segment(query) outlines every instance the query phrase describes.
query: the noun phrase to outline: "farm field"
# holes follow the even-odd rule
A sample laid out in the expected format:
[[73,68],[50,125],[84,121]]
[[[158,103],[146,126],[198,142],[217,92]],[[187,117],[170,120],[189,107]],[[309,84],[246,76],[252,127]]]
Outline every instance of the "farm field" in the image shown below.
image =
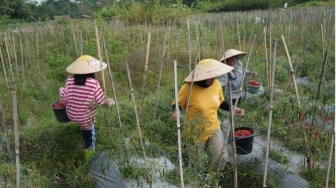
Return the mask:
[[[199,60],[207,58],[220,59],[225,51],[232,48],[249,53],[242,61],[247,68],[259,74],[253,78],[246,75],[242,89],[246,91],[248,81],[253,79],[262,82],[263,90],[257,94],[246,93],[240,105],[245,111],[244,118],[234,118],[234,127],[252,127],[255,132],[254,152],[239,158],[237,166],[228,165],[225,176],[225,186],[219,184],[219,174],[215,171],[210,170],[211,161],[206,153],[202,157],[204,163],[197,166],[187,166],[188,157],[182,141],[183,175],[183,184],[187,187],[233,187],[234,171],[238,171],[238,187],[260,187],[265,184],[269,187],[277,187],[281,182],[270,166],[284,166],[283,173],[293,170],[296,175],[307,181],[309,187],[335,187],[334,125],[335,113],[335,7],[302,7],[265,11],[257,11],[202,14],[162,22],[144,23],[135,21],[129,22],[118,19],[104,20],[77,19],[54,21],[10,28],[0,33],[0,82],[1,86],[0,99],[0,112],[3,129],[0,133],[0,187],[14,187],[18,180],[21,187],[95,187],[94,180],[86,173],[89,163],[85,160],[80,127],[73,123],[57,123],[50,105],[59,99],[59,88],[63,87],[69,74],[64,69],[82,55],[90,55],[108,64],[108,69],[95,74],[107,96],[115,99],[117,103],[113,108],[98,107],[96,120],[97,152],[106,151],[112,163],[118,162],[119,174],[126,181],[133,180],[141,187],[149,187],[157,185],[153,178],[156,174],[172,187],[182,187],[181,172],[179,168],[177,126],[171,119],[172,112],[171,103],[175,96],[174,89],[174,60],[177,68],[178,89],[182,85],[184,79]],[[144,166],[129,162],[136,158],[159,158],[162,157],[176,167],[169,171],[156,167],[154,162]],[[229,112],[219,112],[225,137],[228,129]],[[207,179],[198,176],[207,171]],[[299,158],[290,163],[292,154]]]

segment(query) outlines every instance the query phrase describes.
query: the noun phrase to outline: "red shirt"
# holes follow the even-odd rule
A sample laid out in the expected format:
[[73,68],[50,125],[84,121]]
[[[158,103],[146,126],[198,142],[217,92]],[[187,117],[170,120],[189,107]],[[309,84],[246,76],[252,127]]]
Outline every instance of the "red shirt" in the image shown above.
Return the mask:
[[97,80],[88,77],[86,80],[85,85],[74,85],[74,76],[72,76],[67,79],[66,83],[65,88],[60,88],[60,93],[61,99],[67,102],[66,112],[70,120],[80,125],[83,130],[88,130],[92,129],[94,125],[95,111],[95,103],[100,104],[98,105],[103,105],[105,100],[105,96]]

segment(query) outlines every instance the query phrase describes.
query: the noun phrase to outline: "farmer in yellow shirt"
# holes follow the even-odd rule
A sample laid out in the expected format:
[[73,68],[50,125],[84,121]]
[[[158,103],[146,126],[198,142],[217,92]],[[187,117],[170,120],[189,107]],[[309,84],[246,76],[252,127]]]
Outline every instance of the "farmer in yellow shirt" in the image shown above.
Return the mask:
[[[198,163],[199,161],[198,153],[208,148],[215,162],[215,167],[218,167],[219,171],[223,169],[228,159],[228,155],[226,147],[224,144],[224,137],[220,127],[220,122],[217,116],[217,112],[219,108],[228,111],[230,110],[229,103],[224,100],[221,83],[215,78],[231,71],[234,68],[213,59],[204,59],[199,62],[191,73],[185,78],[185,82],[178,94],[178,102],[179,108],[185,110],[187,122],[184,128],[184,138],[186,141],[194,144],[188,144],[188,151],[191,156],[192,163]],[[244,115],[244,110],[240,108],[235,108],[235,115],[240,117]],[[177,121],[176,112],[174,112],[172,116],[173,121]],[[176,106],[174,100],[172,103],[174,110]]]

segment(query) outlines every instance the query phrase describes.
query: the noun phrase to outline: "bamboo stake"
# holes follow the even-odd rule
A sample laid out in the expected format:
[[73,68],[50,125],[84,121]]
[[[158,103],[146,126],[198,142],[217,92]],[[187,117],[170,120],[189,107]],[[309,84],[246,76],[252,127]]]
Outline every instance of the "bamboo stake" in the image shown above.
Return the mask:
[[196,55],[196,63],[200,61],[202,55],[201,48],[202,33],[201,30],[200,25],[199,23],[197,28],[196,26],[196,34],[198,43]]
[[265,48],[265,63],[266,75],[267,85],[267,89],[270,90],[270,78],[268,64],[268,55],[267,51],[268,53],[267,48],[267,36],[266,38],[267,34],[266,27],[264,24],[263,31],[264,40]]
[[323,61],[323,66],[322,68],[320,80],[318,88],[317,97],[315,98],[319,99],[320,92],[323,79],[325,76],[325,70],[328,57],[328,52],[330,48],[332,40],[334,39],[334,33],[335,25],[334,25],[332,33],[332,37],[331,35],[330,40],[329,42],[327,51],[325,53]]
[[[96,24],[96,22],[94,26],[95,30],[96,40],[97,46],[97,50],[100,62],[101,62],[101,67],[102,65],[102,59],[100,47],[99,37],[98,33],[98,29]],[[104,93],[106,93],[106,88],[105,81],[104,72],[102,68],[101,71],[103,83]]]
[[[223,31],[221,36],[222,40],[222,51],[225,52],[226,51],[225,48],[225,43],[224,30],[224,24],[222,24],[223,26]],[[220,56],[219,58],[221,58]]]
[[149,56],[150,44],[151,36],[151,32],[149,32],[148,35],[147,46],[146,57],[145,62],[144,73],[143,77],[142,92],[142,100],[144,103],[145,92],[145,88],[147,79],[148,67]]
[[191,41],[190,26],[189,19],[187,19],[188,36],[188,51],[189,65],[189,73],[191,70]]
[[[192,77],[190,85],[190,87],[188,95],[187,103],[185,111],[185,114],[187,117],[188,113],[190,100],[193,86],[194,81],[193,78],[194,80],[195,67],[192,72]],[[199,58],[200,45],[199,44],[200,38],[198,41],[196,56],[196,61],[195,63],[196,65],[197,61]],[[185,118],[184,120],[184,124],[186,122],[187,118]],[[189,161],[191,161],[191,157],[189,154]]]
[[181,138],[180,121],[180,113],[178,99],[178,91],[177,74],[177,63],[175,59],[174,61],[174,71],[175,95],[175,110],[177,118],[176,122],[177,124],[178,142],[178,150],[179,166],[180,174],[181,188],[184,188],[183,168],[182,167],[182,155]]
[[[143,154],[145,167],[147,170],[149,174],[150,172],[150,168],[149,168],[147,160],[144,146],[142,136],[140,124],[137,108],[136,102],[135,99],[134,90],[132,84],[130,73],[128,65],[128,62],[126,62],[126,65],[127,73],[129,81],[131,94],[132,99],[135,113],[136,120],[138,133],[139,135],[140,143]],[[147,175],[147,181],[150,188],[152,188],[152,182],[151,178]]]
[[80,55],[83,55],[83,35],[82,31],[78,32],[81,34],[79,35],[80,37],[79,41],[80,45],[79,43],[80,47]]
[[38,44],[39,40],[38,41],[39,37],[38,32],[37,30],[35,39],[36,45],[36,52],[37,56],[35,57],[39,58],[39,48]]
[[13,36],[13,50],[14,56],[13,56],[15,61],[16,71],[17,78],[19,81],[19,71],[18,60],[17,49],[16,51],[15,40]]
[[[233,159],[234,173],[234,188],[238,188],[238,178],[237,161],[236,146],[235,142],[234,129],[234,121],[233,116],[234,118],[234,112],[235,108],[232,103],[231,86],[231,81],[229,81],[228,84],[229,93],[229,97],[230,111],[230,125],[229,125],[231,130],[232,148]],[[226,144],[226,142],[224,142],[222,153],[223,155],[223,151]]]
[[106,58],[106,62],[108,66],[109,77],[110,77],[112,87],[114,98],[115,103],[117,111],[118,120],[119,124],[119,128],[121,133],[123,144],[123,148],[126,160],[127,166],[129,166],[129,161],[128,152],[126,148],[127,148],[125,142],[124,133],[121,121],[120,113],[118,103],[116,96],[115,87],[113,78],[111,69],[110,68],[110,64],[108,58],[105,42],[103,35],[102,37],[101,35],[102,39],[103,47],[105,54]]
[[[272,61],[272,57],[271,59],[272,55],[272,25],[270,20],[269,23],[269,63],[273,62]],[[271,73],[271,66],[269,66],[269,73]],[[272,76],[273,75],[269,75],[270,80]]]
[[274,83],[276,58],[276,54],[277,42],[275,39],[274,44],[274,46],[273,51],[274,49],[273,58],[272,72],[271,75],[272,75],[271,80],[270,87],[271,85],[270,94],[269,113],[268,130],[267,134],[266,149],[265,163],[263,181],[263,187],[266,188],[267,173],[269,160],[270,141],[271,129],[272,124],[273,106],[273,101]]
[[3,110],[3,104],[1,98],[0,99],[0,113],[2,121],[3,128],[4,134],[6,140],[6,144],[8,153],[11,160],[13,159],[13,156],[11,148],[10,141],[8,135],[7,127],[5,118],[5,114]]
[[[190,86],[190,90],[189,90],[187,103],[185,113],[187,116],[188,112],[190,99],[192,90],[193,82],[194,82],[193,79],[194,79],[195,67],[192,72],[192,77]],[[200,56],[199,58],[200,48],[200,44],[199,44],[201,39],[201,35],[199,39],[198,40],[198,42],[196,56],[196,60],[195,64],[197,64],[197,61],[198,63]],[[186,119],[185,120],[186,122]]]
[[74,30],[72,27],[72,33],[75,46],[76,54],[78,58],[79,55],[78,51],[77,42],[76,35]]
[[321,39],[322,49],[322,53],[323,55],[325,51],[324,44],[324,34],[322,22],[320,26],[321,32]]
[[[243,21],[242,28],[243,26],[242,31],[242,50],[245,50],[244,46],[245,48],[245,34],[246,36],[245,29],[245,22],[243,19],[242,23]],[[253,32],[253,27],[252,29],[252,34]]]
[[20,169],[19,152],[19,132],[18,115],[17,102],[16,91],[12,91],[13,103],[13,116],[14,126],[15,144],[15,154],[16,158],[15,162],[16,166],[16,188],[20,188]]
[[21,33],[20,35],[20,47],[21,59],[22,73],[23,82],[25,82],[25,69],[23,57],[23,47]]
[[242,49],[241,45],[241,42],[240,37],[238,25],[240,24],[238,24],[238,20],[236,17],[236,24],[237,34],[239,46],[239,49],[242,50],[241,47]]
[[[300,57],[303,56],[306,52],[306,51],[310,44],[312,37],[310,37],[310,39],[306,46],[302,52],[299,56],[298,60],[297,58],[297,62],[294,69],[295,70],[296,70],[299,64],[299,60],[303,59]],[[289,75],[289,79],[287,83],[286,88],[283,90],[286,91],[287,89],[287,88],[289,85],[291,81],[291,75]]]
[[167,33],[166,31],[166,34],[164,42],[163,52],[160,65],[160,70],[158,84],[156,96],[155,100],[154,115],[154,120],[156,117],[156,108],[158,100],[158,96],[160,91],[161,80],[162,76],[163,66],[164,61],[163,60],[165,56],[167,48],[168,48],[167,42],[169,37],[169,29]]
[[30,47],[28,38],[28,36],[26,41],[27,43],[27,49],[28,55],[29,65],[31,66],[32,65],[31,60]]
[[333,149],[335,142],[334,144],[335,136],[335,122],[333,122],[333,124],[331,125],[333,125],[331,130],[332,130],[331,134],[330,135],[331,139],[330,140],[330,146],[329,150],[328,165],[327,170],[326,181],[325,188],[328,188],[330,171],[331,166],[331,162],[333,154]]
[[288,49],[283,35],[281,35],[284,47],[285,47],[285,49],[288,61],[290,68],[290,72],[292,76],[293,82],[295,87],[296,95],[298,102],[299,109],[301,109],[301,105],[300,103],[298,91],[297,87],[296,80],[294,72],[292,65],[290,56],[289,55]]
[[15,64],[16,72],[15,70],[16,76],[18,79],[19,77],[18,67],[17,60],[17,55],[15,43],[15,39],[13,35],[11,38],[12,42],[11,41],[12,45],[11,46],[9,42],[8,44],[9,46],[9,50],[12,58],[13,58]]
[[8,80],[7,76],[6,69],[4,62],[3,57],[1,50],[1,47],[0,49],[0,57],[2,62],[4,73],[5,78],[7,86],[8,86]]
[[7,55],[8,60],[11,74],[13,83],[15,81],[13,72],[12,67],[11,58],[10,57],[8,45],[7,41],[7,37],[5,37],[5,43]]
[[[296,94],[298,105],[298,109],[299,115],[301,112],[301,106],[298,91],[297,87],[296,80],[294,72],[292,65],[290,56],[289,55],[288,49],[284,38],[283,35],[281,35],[283,43],[286,53],[288,60],[288,61],[291,71],[293,82],[295,88]],[[310,159],[311,157],[310,152],[310,148],[308,140],[304,126],[302,126],[302,130],[304,138],[304,140],[306,147],[307,153],[306,153],[308,168],[310,168]]]
[[[254,44],[256,36],[257,35],[253,35],[251,43],[250,49],[248,53],[248,57],[243,73],[242,80],[240,82],[240,89],[242,89],[243,83],[244,83],[244,79],[246,74],[246,70],[247,70],[250,59],[250,57],[252,53],[252,51]],[[235,106],[234,110],[236,108],[238,101],[237,99],[234,105]],[[238,95],[239,97],[241,90],[239,90]],[[246,96],[246,91],[245,94],[244,99]]]

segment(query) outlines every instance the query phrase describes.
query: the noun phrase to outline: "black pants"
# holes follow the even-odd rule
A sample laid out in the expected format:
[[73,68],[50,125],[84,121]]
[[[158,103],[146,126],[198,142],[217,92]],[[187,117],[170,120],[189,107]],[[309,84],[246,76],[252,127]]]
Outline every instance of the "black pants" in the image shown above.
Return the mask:
[[241,104],[240,103],[240,101],[241,97],[234,99],[232,99],[232,104],[235,105],[236,100],[238,100],[237,105]]
[[95,131],[94,127],[90,130],[82,130],[83,134],[84,144],[85,149],[95,149]]

